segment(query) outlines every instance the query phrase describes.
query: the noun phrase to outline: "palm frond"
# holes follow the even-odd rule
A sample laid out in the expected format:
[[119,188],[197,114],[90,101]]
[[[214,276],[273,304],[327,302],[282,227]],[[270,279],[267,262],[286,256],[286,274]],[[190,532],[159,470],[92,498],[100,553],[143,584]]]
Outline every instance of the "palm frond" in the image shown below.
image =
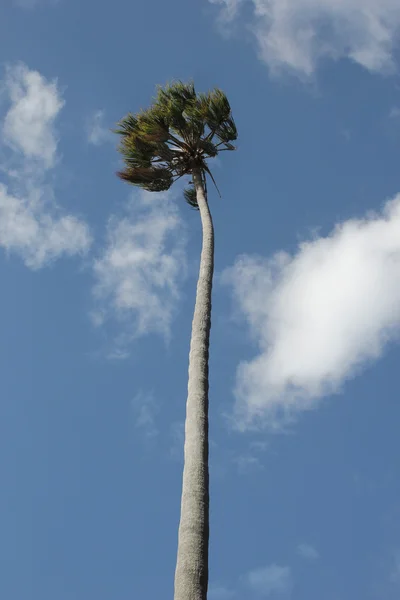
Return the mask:
[[231,109],[226,95],[220,90],[216,88],[208,94],[207,98],[205,114],[205,118],[210,129],[211,130],[217,129],[220,125],[230,117]]
[[169,189],[173,182],[173,175],[169,169],[162,167],[156,167],[153,166],[149,167],[138,167],[130,168],[128,167],[124,170],[117,173],[118,176],[123,180],[131,184],[142,188],[148,191],[165,191]]
[[198,142],[198,147],[204,152],[207,157],[214,157],[218,155],[218,151],[219,151],[215,144],[205,139],[200,139]]
[[209,174],[214,185],[220,198],[222,198],[222,196],[219,189],[214,177],[211,171],[208,166],[209,165],[205,165],[204,170],[205,172]]
[[[232,143],[237,137],[236,127],[231,114],[231,109],[225,94],[217,88],[205,94],[197,94],[193,82],[185,83],[178,81],[159,88],[154,102],[148,109],[139,111],[136,115],[129,113],[118,124],[114,132],[121,136],[118,149],[123,158],[125,168],[118,173],[120,178],[130,183],[151,191],[166,190],[179,178],[192,173],[195,168],[201,170],[205,182],[205,173],[209,174],[215,185],[215,181],[207,163],[208,159],[215,157],[220,151],[236,149]],[[194,208],[198,208],[194,189],[188,188],[184,193],[186,201]]]
[[164,106],[168,106],[171,101],[177,103],[184,104],[196,99],[196,92],[193,82],[184,83],[178,80],[163,87],[158,86],[157,104]]
[[137,118],[129,112],[126,116],[117,123],[117,129],[113,130],[113,132],[120,135],[125,136],[129,135],[135,132],[137,128]]
[[186,188],[185,189],[183,193],[185,201],[193,208],[199,211],[199,207],[197,202],[196,191],[193,185],[193,184]]
[[231,142],[237,139],[237,131],[236,126],[232,118],[228,118],[220,124],[220,126],[216,129],[215,134],[220,140],[226,144]]

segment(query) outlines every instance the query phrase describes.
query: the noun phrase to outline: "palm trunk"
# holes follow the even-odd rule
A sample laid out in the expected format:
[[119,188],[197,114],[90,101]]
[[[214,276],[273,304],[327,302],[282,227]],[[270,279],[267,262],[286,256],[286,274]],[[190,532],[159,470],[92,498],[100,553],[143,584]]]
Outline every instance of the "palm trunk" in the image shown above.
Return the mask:
[[202,224],[203,240],[190,347],[188,390],[186,412],[183,481],[179,531],[174,600],[206,600],[208,584],[209,505],[208,436],[208,393],[209,387],[208,374],[209,342],[211,323],[211,299],[214,264],[214,229],[200,170],[193,170],[193,177]]

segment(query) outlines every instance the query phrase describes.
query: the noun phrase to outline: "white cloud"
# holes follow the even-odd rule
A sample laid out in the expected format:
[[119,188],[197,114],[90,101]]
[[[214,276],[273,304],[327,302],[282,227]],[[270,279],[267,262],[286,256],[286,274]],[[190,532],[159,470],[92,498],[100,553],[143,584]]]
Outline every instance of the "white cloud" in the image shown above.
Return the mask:
[[14,150],[22,153],[25,158],[39,161],[46,168],[53,167],[56,157],[57,141],[54,130],[54,121],[64,104],[59,94],[56,81],[49,82],[37,71],[30,70],[23,63],[7,69],[5,87],[11,102],[11,106],[5,117],[3,128],[3,140]]
[[57,148],[57,139],[54,128],[54,121],[64,103],[59,93],[56,82],[48,82],[39,72],[29,70],[25,65],[20,64],[7,68],[3,90],[10,104],[8,111],[5,115],[2,128],[5,147],[6,162],[1,169],[8,180],[8,185],[0,182],[0,246],[10,253],[17,253],[29,268],[37,269],[63,255],[70,256],[87,251],[91,243],[91,238],[87,224],[74,216],[62,213],[54,200],[51,186],[46,183],[46,171],[55,165]]
[[151,332],[160,333],[168,338],[172,320],[175,315],[180,296],[179,285],[186,271],[184,227],[176,207],[168,194],[158,193],[138,192],[130,203],[127,215],[121,218],[113,217],[109,221],[106,247],[102,255],[94,264],[95,283],[94,294],[99,306],[96,312],[98,324],[110,317],[132,321],[131,337],[137,337]]
[[303,558],[310,561],[314,561],[319,559],[319,553],[314,546],[313,546],[309,544],[303,543],[298,545],[297,549],[297,553]]
[[[320,61],[325,58],[336,59],[347,58],[371,71],[380,72],[388,72],[394,68],[394,51],[398,41],[400,30],[400,5],[398,0],[244,0],[253,7],[253,15],[250,25],[258,43],[259,53],[262,60],[266,62],[272,72],[288,70],[306,77],[312,75]],[[210,0],[210,2],[223,4],[227,19],[238,13],[243,0]]]
[[87,225],[72,215],[60,215],[56,207],[51,207],[47,209],[45,200],[41,196],[41,191],[32,189],[23,199],[10,194],[5,186],[0,183],[0,245],[10,253],[17,253],[29,268],[36,269],[42,267],[63,255],[68,256],[86,252],[89,247],[91,239]]
[[91,116],[88,120],[87,125],[87,138],[89,143],[93,145],[98,146],[102,144],[110,141],[113,139],[113,135],[109,128],[105,127],[104,122],[104,118],[105,114],[103,110],[96,110]]
[[247,474],[247,473],[261,470],[264,468],[258,457],[251,454],[244,454],[234,458],[234,462],[237,464],[238,470],[240,474]]
[[252,590],[261,596],[266,597],[272,595],[285,595],[291,592],[292,586],[292,580],[290,567],[273,564],[268,566],[256,569],[250,572],[247,577],[247,583]]
[[259,353],[254,359],[240,364],[237,371],[236,393],[237,397],[235,416],[239,427],[251,426],[258,420],[274,427],[291,420],[297,412],[313,407],[321,397],[340,391],[343,382],[354,375],[365,364],[380,357],[389,341],[398,339],[400,320],[400,194],[386,204],[381,214],[369,214],[365,218],[348,220],[336,226],[329,236],[317,238],[300,245],[296,254],[278,253],[267,259],[256,256],[242,256],[224,273],[223,280],[232,285],[239,312],[243,314],[259,348]]

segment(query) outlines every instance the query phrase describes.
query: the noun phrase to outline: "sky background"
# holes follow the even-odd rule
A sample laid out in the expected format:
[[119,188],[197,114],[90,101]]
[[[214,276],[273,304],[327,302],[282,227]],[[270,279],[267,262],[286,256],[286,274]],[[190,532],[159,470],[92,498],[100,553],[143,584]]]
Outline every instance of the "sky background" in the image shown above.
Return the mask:
[[3,0],[0,7],[0,249],[0,477],[0,596],[10,600],[114,600],[172,598],[180,499],[188,350],[201,238],[199,215],[185,204],[179,185],[167,194],[143,194],[115,178],[120,163],[111,129],[123,115],[149,105],[156,85],[175,79],[193,79],[199,92],[219,85],[228,95],[239,132],[238,151],[221,155],[213,168],[223,199],[209,190],[216,231],[216,258],[210,366],[211,486],[210,600],[395,600],[400,594],[399,364],[400,298],[400,6],[397,0],[204,0],[81,2],[74,0]]

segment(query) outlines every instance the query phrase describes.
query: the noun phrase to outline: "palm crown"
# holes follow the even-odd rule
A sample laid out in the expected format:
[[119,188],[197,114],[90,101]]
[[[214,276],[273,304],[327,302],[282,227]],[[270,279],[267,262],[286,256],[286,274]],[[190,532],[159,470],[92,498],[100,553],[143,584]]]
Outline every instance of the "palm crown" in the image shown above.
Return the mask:
[[[200,170],[205,185],[207,172],[214,180],[207,163],[208,159],[217,156],[220,151],[236,149],[232,143],[237,137],[237,132],[227,97],[222,91],[216,88],[206,94],[196,94],[193,83],[176,82],[163,88],[159,86],[157,96],[151,106],[135,115],[129,113],[119,123],[115,132],[121,136],[119,148],[124,160],[125,168],[117,174],[121,179],[149,191],[167,191],[175,181],[185,175],[190,175],[194,169]],[[185,200],[192,206],[197,208],[195,189],[191,186],[184,191]]]

